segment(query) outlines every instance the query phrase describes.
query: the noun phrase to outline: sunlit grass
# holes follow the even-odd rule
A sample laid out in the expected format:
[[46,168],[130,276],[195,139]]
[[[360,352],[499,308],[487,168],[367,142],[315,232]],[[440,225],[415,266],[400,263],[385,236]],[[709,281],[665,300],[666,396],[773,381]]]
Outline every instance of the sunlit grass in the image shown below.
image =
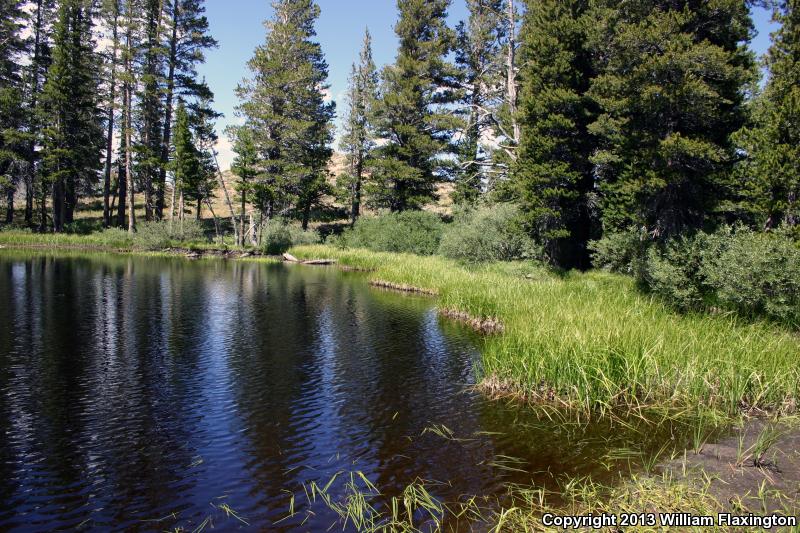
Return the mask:
[[468,268],[443,258],[369,252],[365,250],[342,250],[325,245],[293,248],[292,253],[302,259],[331,258],[348,267],[371,270],[370,278],[437,292],[439,307],[461,311],[477,318],[496,318],[505,326],[505,333],[487,338],[483,351],[482,376],[499,391],[533,401],[559,401],[588,412],[604,412],[622,407],[637,409],[655,406],[681,408],[700,406],[731,415],[750,410],[795,411],[800,384],[800,342],[795,334],[764,323],[747,323],[730,315],[683,315],[673,312],[655,298],[638,291],[630,278],[597,271],[561,275],[534,264],[508,264]]
[[133,240],[126,231],[118,229],[112,229],[107,231],[90,233],[85,235],[60,233],[37,233],[21,230],[8,230],[0,232],[0,245],[12,246],[71,247],[89,248],[93,247],[125,250],[133,248]]
[[[39,233],[23,230],[8,230],[0,231],[0,246],[18,246],[44,248],[61,248],[94,249],[112,251],[146,251],[126,230],[113,228],[102,231],[97,231],[85,234],[57,233]],[[245,251],[254,249],[246,247],[237,247],[230,236],[221,243],[217,240],[213,242],[202,240],[184,242],[174,241],[167,248],[173,248],[183,250],[210,251],[224,250]]]

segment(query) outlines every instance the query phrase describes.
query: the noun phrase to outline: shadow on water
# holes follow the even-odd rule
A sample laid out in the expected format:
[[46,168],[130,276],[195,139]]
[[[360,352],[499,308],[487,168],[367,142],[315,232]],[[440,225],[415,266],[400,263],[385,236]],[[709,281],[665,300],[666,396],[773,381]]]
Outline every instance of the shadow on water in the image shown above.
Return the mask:
[[[465,328],[437,317],[432,299],[373,290],[358,273],[255,263],[109,256],[58,255],[4,250],[0,255],[0,398],[0,530],[41,531],[53,529],[159,531],[180,527],[190,530],[214,520],[228,519],[225,528],[326,530],[338,517],[328,508],[308,503],[303,487],[327,481],[340,472],[360,472],[387,497],[399,495],[409,483],[424,479],[438,499],[457,502],[470,495],[502,499],[509,483],[555,488],[566,478],[589,475],[612,480],[654,454],[686,445],[692,437],[669,422],[608,422],[587,424],[543,418],[527,408],[487,401],[472,390],[480,340]],[[334,496],[343,490],[343,475],[331,489]],[[286,518],[293,504],[296,515]]]

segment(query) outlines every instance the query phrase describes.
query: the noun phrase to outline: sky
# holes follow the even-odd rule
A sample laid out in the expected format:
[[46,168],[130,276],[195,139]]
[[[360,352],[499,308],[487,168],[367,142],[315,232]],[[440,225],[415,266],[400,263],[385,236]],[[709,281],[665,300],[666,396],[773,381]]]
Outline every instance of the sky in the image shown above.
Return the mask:
[[[219,48],[207,52],[207,62],[198,69],[215,93],[215,108],[224,115],[218,122],[220,165],[227,170],[234,156],[230,148],[230,144],[223,132],[226,125],[239,123],[234,111],[238,102],[234,93],[237,84],[249,75],[247,64],[255,48],[265,41],[265,30],[263,22],[272,15],[271,0],[207,0],[206,13],[209,20],[211,33],[219,43]],[[373,55],[378,67],[392,62],[395,58],[397,43],[393,28],[397,15],[396,0],[317,0],[322,12],[317,24],[317,36],[329,65],[330,94],[337,104],[337,116],[342,117],[346,109],[345,95],[352,63],[356,60],[363,40],[364,30],[368,27],[373,37]],[[769,46],[770,32],[774,30],[769,12],[758,8],[753,14],[758,34],[750,46],[761,56]],[[453,0],[450,12],[451,27],[468,16],[464,0]]]

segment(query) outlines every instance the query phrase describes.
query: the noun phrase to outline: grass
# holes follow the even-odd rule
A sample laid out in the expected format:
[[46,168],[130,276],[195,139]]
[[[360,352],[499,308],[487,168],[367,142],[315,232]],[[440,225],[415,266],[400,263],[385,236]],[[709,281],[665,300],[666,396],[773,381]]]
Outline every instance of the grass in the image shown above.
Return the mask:
[[112,229],[106,231],[87,234],[45,233],[38,233],[22,230],[7,230],[0,232],[0,244],[8,246],[23,246],[93,248],[103,249],[128,250],[133,249],[133,240],[126,231],[118,229]]
[[[565,479],[560,490],[555,493],[536,488],[513,486],[509,488],[506,505],[474,497],[451,503],[442,502],[433,495],[437,486],[419,480],[409,485],[400,496],[387,498],[360,472],[351,473],[338,498],[332,495],[331,487],[339,473],[324,486],[313,483],[306,489],[306,497],[312,506],[319,502],[338,515],[338,524],[330,524],[330,530],[338,529],[371,532],[431,532],[454,531],[473,528],[494,532],[537,532],[555,530],[543,524],[545,514],[573,517],[607,514],[621,519],[621,515],[633,515],[644,521],[644,512],[653,515],[653,525],[642,522],[623,529],[627,531],[652,532],[664,530],[659,513],[688,513],[695,516],[715,516],[722,512],[794,515],[796,509],[790,501],[778,506],[766,504],[754,509],[735,502],[721,503],[712,491],[713,478],[700,470],[684,475],[668,472],[652,475],[633,474],[621,483],[610,485],[597,483],[588,478]],[[681,531],[705,531],[701,528],[682,527]],[[604,531],[621,531],[616,527],[597,527]],[[719,531],[733,531],[738,529],[721,527]],[[314,515],[313,508],[307,511],[309,517]],[[547,503],[555,499],[559,502],[554,505]],[[295,515],[293,508],[289,518]]]
[[503,324],[504,334],[487,337],[483,351],[482,378],[490,392],[518,397],[531,401],[557,401],[585,412],[604,413],[621,408],[636,410],[650,408],[688,409],[700,406],[714,412],[734,415],[748,410],[795,412],[800,385],[800,345],[796,334],[764,323],[747,323],[730,315],[676,314],[655,298],[638,292],[630,278],[602,272],[558,274],[532,264],[517,263],[467,267],[442,258],[339,249],[328,246],[295,247],[290,253],[302,259],[331,258],[348,267],[370,270],[372,280],[419,288],[438,295],[439,307],[467,314],[479,320],[493,319]]
[[[98,231],[86,234],[60,233],[38,233],[25,230],[8,230],[0,231],[0,245],[14,247],[35,247],[39,248],[48,247],[130,252],[131,251],[153,251],[142,245],[136,238],[131,236],[126,230],[113,228],[102,231]],[[172,241],[160,249],[177,248],[185,250],[208,251],[216,251],[222,248],[218,242],[210,242],[206,240],[194,240],[192,241]],[[234,245],[229,237],[224,244],[224,249],[242,251],[246,249]]]
[[[443,502],[435,497],[436,484],[420,480],[411,483],[399,496],[387,497],[363,473],[337,474],[323,486],[313,482],[305,488],[306,498],[312,507],[307,510],[307,519],[315,515],[313,505],[319,503],[334,511],[338,523],[330,525],[330,530],[353,530],[369,532],[440,532],[478,529],[493,532],[542,532],[556,529],[544,525],[545,514],[570,517],[609,515],[617,518],[618,526],[594,528],[603,531],[618,531],[655,532],[670,529],[662,523],[661,514],[685,514],[716,517],[719,513],[771,515],[775,513],[785,517],[797,516],[797,502],[790,498],[776,497],[763,484],[758,494],[749,495],[747,502],[741,499],[721,501],[714,491],[716,476],[701,469],[686,470],[684,465],[684,471],[666,470],[660,473],[632,473],[615,484],[598,483],[589,478],[564,478],[559,489],[555,491],[532,487],[510,486],[503,503],[478,497],[463,497],[457,502]],[[634,516],[639,521],[623,528],[618,527],[622,515]],[[342,490],[331,489],[339,476],[347,479]],[[681,526],[680,531],[707,531],[704,527]],[[718,531],[741,531],[741,528],[720,526]],[[295,516],[293,499],[288,518]],[[788,531],[800,531],[796,526]]]

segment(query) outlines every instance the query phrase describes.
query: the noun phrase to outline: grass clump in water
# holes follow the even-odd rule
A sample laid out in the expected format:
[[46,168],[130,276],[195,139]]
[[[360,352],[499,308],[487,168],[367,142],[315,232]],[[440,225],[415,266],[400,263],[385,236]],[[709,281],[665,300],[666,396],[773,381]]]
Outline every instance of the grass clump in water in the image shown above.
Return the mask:
[[338,249],[328,246],[295,247],[291,253],[301,258],[332,258],[345,266],[372,271],[371,278],[437,293],[441,308],[465,313],[474,318],[498,320],[505,333],[487,338],[483,352],[483,376],[486,382],[503,384],[501,392],[533,401],[556,400],[589,412],[604,412],[621,408],[638,409],[655,406],[680,408],[698,406],[730,414],[753,410],[794,411],[800,387],[800,347],[794,334],[763,322],[749,323],[730,315],[677,314],[656,297],[638,292],[633,279],[606,272],[556,274],[541,267],[523,263],[469,267],[444,258]]

